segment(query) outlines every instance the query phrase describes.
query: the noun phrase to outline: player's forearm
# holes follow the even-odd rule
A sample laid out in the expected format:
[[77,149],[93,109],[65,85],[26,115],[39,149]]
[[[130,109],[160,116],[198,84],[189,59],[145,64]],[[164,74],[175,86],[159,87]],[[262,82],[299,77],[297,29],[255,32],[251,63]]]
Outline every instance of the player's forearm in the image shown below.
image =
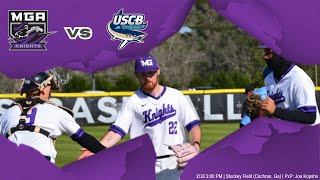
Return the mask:
[[272,115],[275,117],[279,118],[279,119],[291,121],[306,124],[312,124],[315,122],[316,118],[316,113],[314,112],[303,112],[299,110],[292,110],[284,109],[277,107]]
[[103,137],[100,141],[100,143],[109,148],[113,146],[118,142],[120,141],[122,137],[119,134],[112,131],[108,131]]
[[189,132],[190,139],[190,143],[192,144],[200,150],[201,138],[201,131],[200,126],[196,126],[192,128]]
[[82,136],[80,137],[79,137],[76,135],[75,134],[71,136],[71,139],[77,142],[83,147],[94,153],[96,153],[102,150],[106,149],[106,147],[102,145],[99,141],[89,134],[88,134],[84,132]]

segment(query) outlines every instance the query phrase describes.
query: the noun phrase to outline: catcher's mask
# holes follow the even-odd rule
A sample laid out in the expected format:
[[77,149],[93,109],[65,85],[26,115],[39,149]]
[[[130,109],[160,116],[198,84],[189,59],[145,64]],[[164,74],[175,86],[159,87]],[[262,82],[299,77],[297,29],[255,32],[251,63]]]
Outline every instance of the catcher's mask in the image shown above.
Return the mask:
[[51,69],[44,72],[41,72],[36,74],[30,78],[27,78],[23,80],[21,86],[20,95],[22,95],[27,92],[38,89],[41,91],[48,85],[51,85],[51,89],[53,90],[57,90],[60,89],[60,84],[65,84],[66,82],[65,80],[61,79],[60,75],[53,69]]

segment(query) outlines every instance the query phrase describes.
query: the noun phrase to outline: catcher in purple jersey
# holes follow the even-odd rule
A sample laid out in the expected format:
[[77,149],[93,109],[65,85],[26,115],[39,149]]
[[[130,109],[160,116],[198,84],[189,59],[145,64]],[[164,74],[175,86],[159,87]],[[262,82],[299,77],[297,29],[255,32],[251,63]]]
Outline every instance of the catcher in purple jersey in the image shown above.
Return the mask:
[[57,105],[49,101],[51,90],[59,89],[59,86],[62,81],[59,75],[55,70],[52,69],[45,72],[41,72],[34,75],[30,78],[24,79],[21,89],[21,95],[26,94],[26,98],[23,98],[12,104],[10,108],[0,117],[0,134],[6,136],[11,141],[19,145],[22,144],[29,146],[40,152],[45,158],[54,163],[57,153],[54,144],[56,138],[63,134],[67,135],[82,146],[87,148],[94,152],[98,152],[106,148],[101,144],[92,136],[88,134],[83,130],[80,127],[76,122],[70,109]]
[[[119,113],[115,122],[100,142],[106,147],[110,147],[114,145],[130,131],[130,139],[146,134],[150,135],[157,157],[155,169],[157,179],[162,179],[167,180],[180,178],[181,169],[186,165],[188,161],[198,154],[200,150],[201,131],[200,130],[198,116],[194,113],[183,94],[178,90],[168,87],[160,85],[158,81],[158,77],[160,73],[160,69],[155,58],[149,55],[140,58],[135,61],[135,73],[142,87],[134,93],[123,105]],[[93,154],[87,150],[79,159],[86,157]],[[185,128],[189,133],[191,143],[187,143]]]

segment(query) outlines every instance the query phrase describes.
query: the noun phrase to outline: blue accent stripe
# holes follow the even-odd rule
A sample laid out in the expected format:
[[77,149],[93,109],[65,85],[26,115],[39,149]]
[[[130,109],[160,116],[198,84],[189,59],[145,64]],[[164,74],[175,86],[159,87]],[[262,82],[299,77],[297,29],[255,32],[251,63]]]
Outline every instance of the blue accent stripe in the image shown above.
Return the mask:
[[156,126],[154,125],[160,124],[167,119],[168,119],[176,115],[176,111],[173,112],[175,113],[169,114],[165,116],[160,117],[159,119],[151,122],[145,125],[145,127],[149,127],[147,126],[151,127]]
[[109,130],[110,131],[112,131],[118,134],[119,134],[123,139],[126,134],[126,132],[121,128],[115,125],[112,125]]
[[316,112],[316,106],[304,106],[297,109],[301,110],[300,111],[308,113],[312,113]]
[[161,98],[159,97],[162,97],[164,94],[166,90],[166,86],[163,86],[164,88],[160,95],[157,97],[154,96],[150,94],[145,92],[141,89],[140,90],[144,95],[145,93],[145,95],[157,100]]
[[84,133],[84,130],[81,128],[80,128],[72,135],[76,135],[78,139],[81,138]]
[[186,126],[187,131],[189,132],[192,128],[196,126],[200,126],[200,121],[199,120],[195,120],[191,122]]

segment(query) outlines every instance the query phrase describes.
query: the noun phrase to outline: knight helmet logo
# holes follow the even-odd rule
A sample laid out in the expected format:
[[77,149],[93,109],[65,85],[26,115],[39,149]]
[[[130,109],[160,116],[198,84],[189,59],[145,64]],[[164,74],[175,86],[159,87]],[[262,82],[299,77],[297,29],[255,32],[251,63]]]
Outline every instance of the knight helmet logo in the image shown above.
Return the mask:
[[149,22],[145,22],[145,15],[143,14],[125,14],[123,13],[124,9],[120,9],[117,13],[113,15],[113,20],[109,21],[106,27],[107,30],[111,37],[111,40],[117,40],[121,41],[121,42],[118,47],[118,51],[119,50],[123,49],[127,45],[132,42],[140,43],[144,43],[143,39],[147,36],[147,33],[140,31],[143,30],[147,27],[148,23]]
[[9,39],[8,39],[11,46],[9,50],[46,50],[46,41],[43,40],[49,35],[56,32],[48,32],[48,11],[44,10],[24,10],[26,11],[18,10],[8,10],[9,24],[9,32],[8,30]]

